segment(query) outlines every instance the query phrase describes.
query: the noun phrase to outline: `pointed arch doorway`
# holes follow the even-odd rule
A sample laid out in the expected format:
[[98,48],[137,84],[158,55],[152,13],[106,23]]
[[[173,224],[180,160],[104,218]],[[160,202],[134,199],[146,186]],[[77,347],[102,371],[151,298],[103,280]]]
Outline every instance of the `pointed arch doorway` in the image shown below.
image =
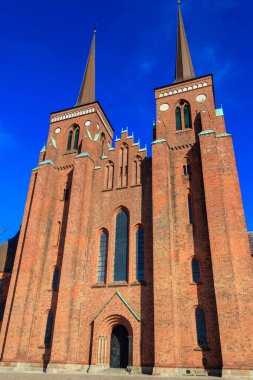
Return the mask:
[[110,367],[113,368],[127,368],[129,359],[129,345],[128,332],[126,328],[122,325],[117,325],[117,326],[113,328],[111,335],[110,359]]

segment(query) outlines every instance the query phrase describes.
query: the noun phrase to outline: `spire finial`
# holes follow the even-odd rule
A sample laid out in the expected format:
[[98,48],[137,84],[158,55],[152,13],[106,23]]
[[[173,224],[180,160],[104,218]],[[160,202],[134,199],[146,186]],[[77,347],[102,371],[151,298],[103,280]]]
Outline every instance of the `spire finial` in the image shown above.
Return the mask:
[[195,76],[188,44],[186,35],[184,27],[183,21],[180,4],[182,0],[177,0],[178,6],[178,19],[177,42],[176,64],[175,77],[175,83],[184,81],[190,79],[194,78]]
[[82,82],[76,106],[85,104],[92,103],[95,101],[95,42],[96,30],[96,26],[94,26],[93,32],[93,36],[90,50]]

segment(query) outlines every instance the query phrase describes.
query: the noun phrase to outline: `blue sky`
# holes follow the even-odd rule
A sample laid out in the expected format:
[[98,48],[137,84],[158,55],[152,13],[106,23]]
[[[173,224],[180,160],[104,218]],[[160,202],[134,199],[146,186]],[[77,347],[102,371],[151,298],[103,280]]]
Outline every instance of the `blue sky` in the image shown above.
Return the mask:
[[[175,60],[177,7],[176,0],[22,0],[2,0],[0,4],[0,43],[1,49],[0,72],[0,151],[1,173],[0,200],[0,241],[13,236],[20,226],[32,167],[36,167],[40,150],[46,140],[49,126],[49,113],[57,110],[72,107],[76,101],[91,41],[93,25],[97,22],[96,63],[96,95],[118,135],[122,128],[128,127],[130,132],[134,132],[136,139],[141,138],[141,145],[150,144],[152,137],[152,121],[155,115],[155,105],[153,89],[173,82]],[[248,0],[181,0],[184,20],[195,70],[197,76],[213,73],[214,77],[217,108],[223,103],[227,130],[233,137],[248,229],[253,230],[252,152],[253,130],[251,125],[252,111],[252,19],[253,4]]]

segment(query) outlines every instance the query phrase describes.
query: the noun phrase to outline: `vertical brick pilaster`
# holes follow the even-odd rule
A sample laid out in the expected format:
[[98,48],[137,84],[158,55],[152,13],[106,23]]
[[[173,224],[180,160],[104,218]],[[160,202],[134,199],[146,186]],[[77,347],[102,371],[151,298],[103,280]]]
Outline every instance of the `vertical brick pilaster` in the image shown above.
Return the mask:
[[154,235],[153,246],[154,255],[153,262],[154,284],[154,320],[155,362],[154,367],[175,367],[174,346],[174,324],[173,307],[172,282],[171,254],[170,250],[171,244],[170,228],[171,224],[170,191],[170,181],[169,148],[166,140],[161,140],[153,143],[152,180],[153,221],[153,237]]
[[[214,281],[215,292],[217,305],[223,365],[224,368],[248,368],[253,365],[248,353],[252,348],[251,336],[252,322],[252,314],[250,304],[248,313],[246,309],[246,304],[252,297],[252,288],[249,279],[251,269],[247,268],[250,256],[248,245],[248,239],[246,245],[246,230],[237,173],[231,140],[231,136],[226,135],[222,137],[218,135],[213,131],[207,131],[200,135],[200,143],[207,213]],[[248,330],[244,329],[246,317]]]
[[12,292],[8,301],[11,309],[11,315],[6,314],[6,328],[7,338],[3,337],[3,360],[8,361],[25,361],[28,359],[31,334],[38,290],[41,274],[41,270],[44,261],[50,226],[53,197],[55,170],[53,163],[48,163],[40,166],[38,172],[36,182],[31,181],[26,209],[24,219],[25,223],[21,232],[18,255],[15,264],[14,274],[12,284]]
[[94,162],[87,154],[81,154],[76,157],[72,182],[70,204],[63,260],[56,318],[55,322],[54,335],[51,358],[51,362],[71,362],[76,363],[78,355],[78,348],[77,344],[79,335],[80,314],[81,310],[83,274],[86,258],[88,231],[88,222],[91,198],[92,180]]

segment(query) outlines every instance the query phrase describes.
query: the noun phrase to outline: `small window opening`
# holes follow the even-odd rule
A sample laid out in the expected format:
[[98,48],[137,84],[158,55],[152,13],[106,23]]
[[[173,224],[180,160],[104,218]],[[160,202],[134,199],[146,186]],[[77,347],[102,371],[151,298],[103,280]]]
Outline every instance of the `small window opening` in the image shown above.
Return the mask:
[[75,134],[74,146],[73,149],[77,150],[78,148],[79,134],[79,128],[77,128]]
[[56,290],[58,289],[59,277],[60,272],[58,267],[55,267],[54,270],[52,282],[52,290]]
[[72,140],[73,135],[73,131],[70,131],[68,136],[67,149],[68,151],[71,150]]
[[47,317],[47,321],[46,326],[44,338],[44,343],[46,347],[50,347],[52,338],[52,334],[54,318],[54,314],[51,312],[49,312]]
[[182,126],[181,115],[181,109],[178,107],[177,106],[176,113],[176,130],[182,130]]
[[205,314],[204,310],[198,307],[195,312],[196,325],[197,335],[197,341],[199,346],[202,347],[207,347],[208,344],[207,339],[206,321]]
[[192,202],[192,198],[191,194],[188,194],[188,206],[189,220],[189,224],[193,224],[193,213]]
[[193,258],[192,263],[192,278],[193,282],[198,283],[200,282],[200,272],[199,261],[195,258]]

